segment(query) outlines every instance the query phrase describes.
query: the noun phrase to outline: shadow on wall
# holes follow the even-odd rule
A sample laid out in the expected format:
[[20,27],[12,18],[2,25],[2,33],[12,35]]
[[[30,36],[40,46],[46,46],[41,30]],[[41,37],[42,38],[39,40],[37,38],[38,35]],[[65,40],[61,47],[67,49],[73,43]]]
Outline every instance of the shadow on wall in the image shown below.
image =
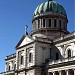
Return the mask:
[[47,62],[45,63],[55,60],[60,60],[58,59],[62,60],[64,58],[61,54],[60,50],[52,43],[51,45],[50,52],[50,57],[44,61]]
[[53,60],[57,60],[65,58],[61,55],[61,54],[60,50],[53,44],[52,43],[51,53],[52,51],[51,56],[52,61]]

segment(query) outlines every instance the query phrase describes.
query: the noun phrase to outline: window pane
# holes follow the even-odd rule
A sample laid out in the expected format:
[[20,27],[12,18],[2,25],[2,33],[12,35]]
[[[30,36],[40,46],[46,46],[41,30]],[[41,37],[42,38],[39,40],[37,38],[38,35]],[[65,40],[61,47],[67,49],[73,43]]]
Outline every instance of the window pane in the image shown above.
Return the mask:
[[71,50],[68,50],[68,57],[71,57]]
[[9,64],[8,71],[10,71],[10,66]]
[[33,58],[33,54],[31,52],[29,55],[29,62],[32,62]]
[[41,29],[42,27],[42,18],[41,20]]
[[49,19],[49,27],[51,27],[51,19]]
[[43,27],[45,27],[45,19],[43,19]]
[[59,28],[61,28],[61,20],[59,20]]
[[57,23],[56,19],[54,19],[54,27],[56,27]]
[[59,54],[57,52],[56,54],[56,60],[60,59],[59,58]]
[[21,56],[21,64],[23,64],[23,56]]

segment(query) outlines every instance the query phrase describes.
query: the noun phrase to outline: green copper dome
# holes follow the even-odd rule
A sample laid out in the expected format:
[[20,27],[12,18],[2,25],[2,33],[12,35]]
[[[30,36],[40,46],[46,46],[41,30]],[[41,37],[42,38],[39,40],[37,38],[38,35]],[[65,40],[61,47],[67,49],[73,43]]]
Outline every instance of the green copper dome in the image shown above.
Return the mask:
[[38,15],[49,13],[55,13],[65,15],[63,16],[67,17],[65,9],[64,10],[63,6],[52,0],[49,0],[37,6],[36,10],[34,12],[34,17]]

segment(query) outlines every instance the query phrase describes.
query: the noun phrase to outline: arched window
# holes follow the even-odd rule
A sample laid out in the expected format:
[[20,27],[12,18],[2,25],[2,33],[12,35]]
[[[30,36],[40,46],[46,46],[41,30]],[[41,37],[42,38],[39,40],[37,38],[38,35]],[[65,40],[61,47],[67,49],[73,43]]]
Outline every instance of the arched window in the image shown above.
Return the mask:
[[16,70],[16,64],[14,64],[14,70]]
[[31,53],[29,53],[29,62],[32,62],[33,58],[33,54]]
[[10,64],[8,67],[8,71],[10,71]]
[[71,50],[69,48],[68,53],[68,57],[71,57]]
[[56,60],[60,59],[59,58],[59,53],[56,53]]
[[21,65],[22,65],[24,61],[24,57],[22,55],[21,57]]

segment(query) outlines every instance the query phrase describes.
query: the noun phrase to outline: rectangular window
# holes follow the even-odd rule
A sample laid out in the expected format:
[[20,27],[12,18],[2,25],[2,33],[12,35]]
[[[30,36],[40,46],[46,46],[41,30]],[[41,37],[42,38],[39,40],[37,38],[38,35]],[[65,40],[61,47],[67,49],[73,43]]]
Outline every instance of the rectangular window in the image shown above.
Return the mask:
[[63,21],[63,24],[65,31],[67,27],[66,28],[66,23],[67,22]]
[[49,27],[51,27],[51,19],[49,19]]
[[61,20],[59,20],[59,28],[61,28]]
[[43,19],[43,27],[45,27],[45,19]]
[[57,21],[58,20],[54,19],[54,27],[56,27],[57,23]]
[[41,20],[41,29],[42,27],[42,18]]
[[56,53],[56,60],[60,59],[59,58],[59,53]]

